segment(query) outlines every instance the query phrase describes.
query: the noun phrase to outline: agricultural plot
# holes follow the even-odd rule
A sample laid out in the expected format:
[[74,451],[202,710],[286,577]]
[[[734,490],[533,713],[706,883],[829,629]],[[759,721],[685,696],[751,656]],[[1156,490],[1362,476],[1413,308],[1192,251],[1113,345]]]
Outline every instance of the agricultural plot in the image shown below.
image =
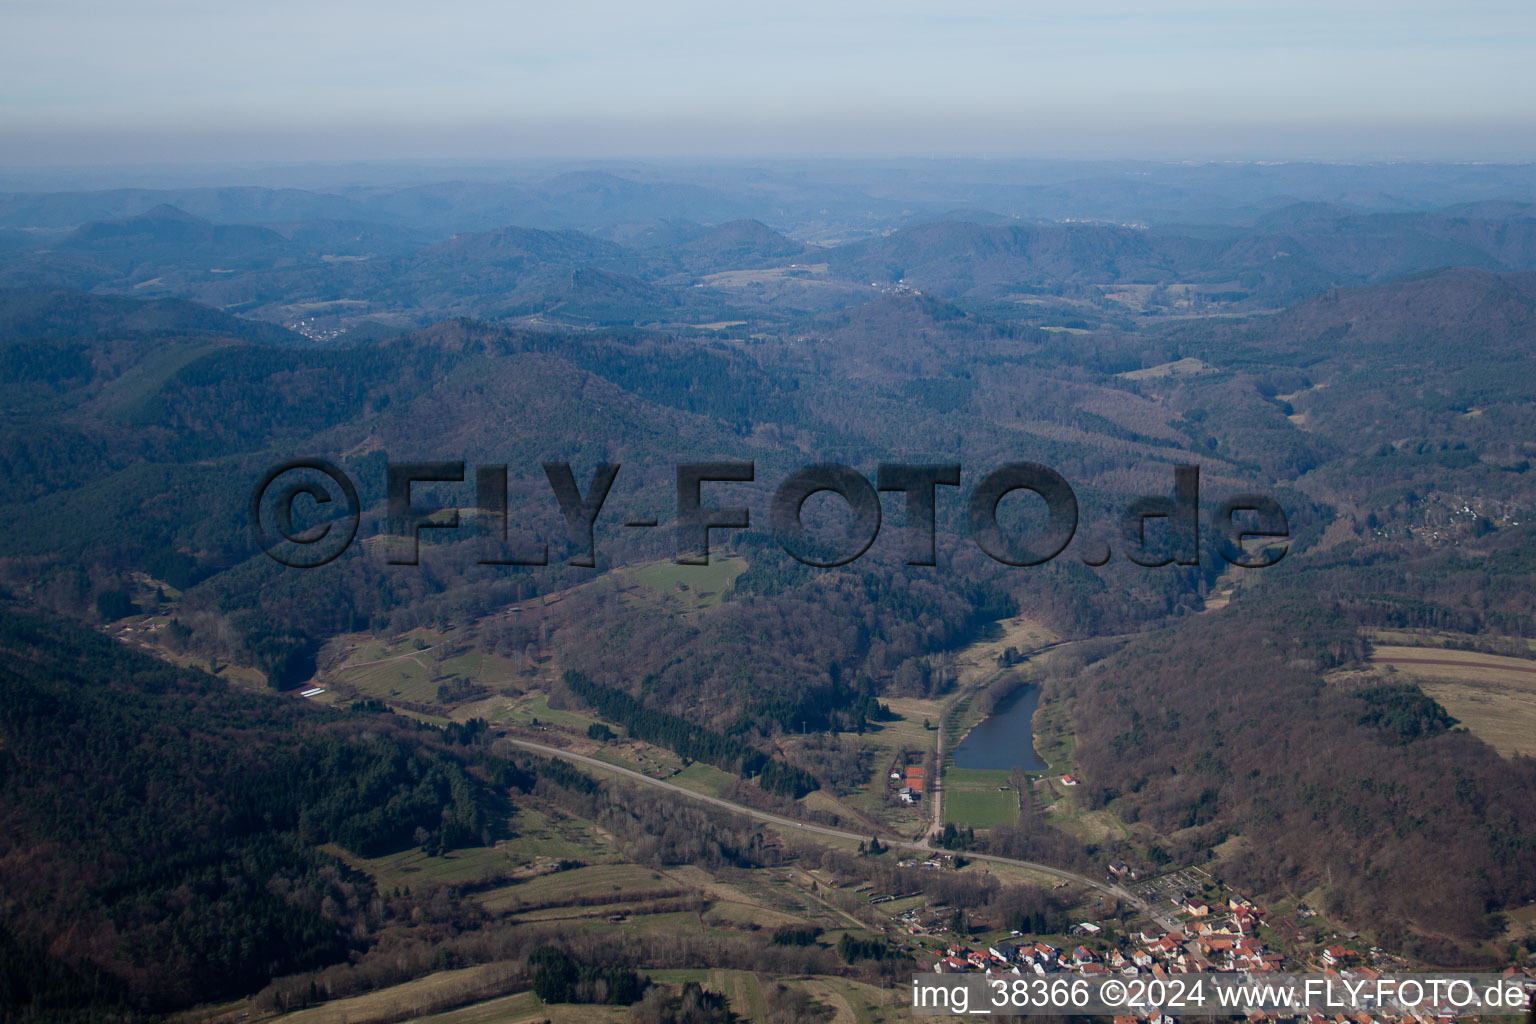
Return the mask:
[[480,902],[486,910],[499,913],[517,913],[522,910],[574,906],[595,906],[607,903],[625,903],[643,900],[674,897],[686,891],[653,870],[630,864],[603,864],[583,867],[541,876],[519,884],[489,890],[480,896]]
[[1504,756],[1536,756],[1536,660],[1440,648],[1376,645],[1370,662],[1382,676],[1413,680],[1469,730]]
[[[359,996],[330,1001],[316,1007],[283,1015],[274,1019],[287,1024],[366,1024],[370,1022],[397,1021],[416,1016],[422,1016],[505,992],[510,983],[511,967],[505,964],[488,964],[455,970],[441,971],[416,980]],[[534,1008],[541,1005],[531,993],[526,993]]]

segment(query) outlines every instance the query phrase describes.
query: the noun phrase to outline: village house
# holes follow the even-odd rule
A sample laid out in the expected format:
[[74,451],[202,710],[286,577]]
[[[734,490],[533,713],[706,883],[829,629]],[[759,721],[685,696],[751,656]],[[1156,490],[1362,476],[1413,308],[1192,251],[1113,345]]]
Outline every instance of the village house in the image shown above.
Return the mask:
[[1020,958],[1020,953],[1023,943],[1014,941],[1000,940],[989,946],[988,952],[995,957],[1009,963],[1017,962]]

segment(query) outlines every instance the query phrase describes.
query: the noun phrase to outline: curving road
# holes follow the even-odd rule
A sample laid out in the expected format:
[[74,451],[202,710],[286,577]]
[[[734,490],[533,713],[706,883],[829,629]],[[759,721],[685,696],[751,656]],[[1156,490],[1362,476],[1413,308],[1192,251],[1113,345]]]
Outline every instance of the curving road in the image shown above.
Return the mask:
[[[738,814],[784,827],[833,838],[862,842],[868,839],[867,835],[789,818],[690,790],[676,784],[589,756],[534,742],[505,736],[508,743],[532,752],[578,762]],[[1020,867],[1083,885],[1114,896],[1131,904],[1165,927],[1172,928],[1168,921],[1156,913],[1148,903],[1122,887],[1049,865],[988,854],[964,852],[964,856],[970,860],[996,863]],[[931,853],[938,849],[925,842],[881,838],[882,844],[898,848]]]

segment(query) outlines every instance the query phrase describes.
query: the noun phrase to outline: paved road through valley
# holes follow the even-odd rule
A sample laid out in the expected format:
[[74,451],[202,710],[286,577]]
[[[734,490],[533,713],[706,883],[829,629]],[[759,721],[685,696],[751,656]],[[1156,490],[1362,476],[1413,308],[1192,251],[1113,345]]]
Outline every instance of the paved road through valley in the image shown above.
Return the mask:
[[[859,842],[867,840],[868,835],[789,818],[690,790],[676,784],[589,756],[518,738],[504,737],[508,743],[532,752],[578,762],[738,814],[791,829],[828,837]],[[1120,886],[1049,865],[987,854],[967,852],[963,855],[972,860],[1016,866],[1080,884],[1119,898],[1133,905],[1170,931],[1174,924],[1164,915],[1160,915],[1144,900]],[[927,842],[882,838],[882,843],[893,847],[931,853],[936,849]]]

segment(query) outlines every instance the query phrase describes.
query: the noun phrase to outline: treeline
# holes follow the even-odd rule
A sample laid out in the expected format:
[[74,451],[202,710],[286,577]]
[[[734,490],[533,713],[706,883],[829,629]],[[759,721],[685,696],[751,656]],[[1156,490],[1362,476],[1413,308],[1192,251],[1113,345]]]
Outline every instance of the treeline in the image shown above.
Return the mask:
[[580,962],[559,948],[546,945],[534,949],[527,958],[533,991],[544,1003],[580,1003],[618,1005],[631,1005],[639,1000],[649,982],[634,971],[616,966],[601,966]]
[[[328,842],[369,857],[414,843],[440,849],[486,842],[509,811],[439,743],[438,732],[392,716],[322,711],[306,703],[235,691],[213,677],[153,660],[64,620],[5,611],[0,613],[0,857],[8,865],[0,880],[6,941],[23,949],[45,950],[60,966],[9,978],[4,1007],[90,1007],[118,1002],[132,1009],[157,1010],[253,991],[274,976],[337,960],[384,923],[371,882],[315,851]],[[71,977],[102,979],[82,985]]]
[[[929,904],[963,910],[967,921],[974,930],[1016,930],[1046,933],[1061,931],[1067,927],[1067,903],[1040,886],[1004,884],[991,874],[899,867],[888,857],[859,857],[841,851],[827,850],[822,853],[819,867],[835,877],[839,886],[860,882],[870,883],[875,891],[893,893],[922,892]],[[846,909],[854,912],[870,909],[860,900]],[[832,891],[827,898],[835,900],[846,893]]]
[[1210,849],[1232,834],[1244,836],[1248,852],[1223,860],[1224,881],[1254,892],[1302,892],[1324,885],[1328,911],[1374,930],[1378,942],[1438,963],[1455,963],[1470,955],[1471,944],[1496,935],[1499,911],[1536,897],[1536,760],[1502,758],[1472,735],[1448,728],[1451,718],[1416,688],[1381,686],[1359,691],[1349,670],[1365,652],[1345,613],[1319,603],[1313,592],[1268,590],[1262,597],[1239,597],[1228,609],[1134,643],[1080,675],[1071,694],[1083,795],[1092,807],[1107,806],[1126,821],[1148,821],[1160,836],[1161,855],[1183,863],[1201,863]]
[[738,739],[700,727],[678,716],[648,708],[624,691],[597,683],[580,672],[567,672],[564,677],[566,686],[604,718],[624,726],[634,738],[667,747],[685,758],[704,762],[743,777],[755,777],[759,786],[771,793],[796,799],[819,788],[817,780],[801,769],[776,760]]
[[518,770],[534,777],[533,792],[576,817],[591,821],[608,834],[626,860],[651,866],[689,864],[707,868],[774,866],[785,858],[780,845],[765,837],[763,827],[749,819],[690,803],[682,803],[650,790],[599,782],[559,759],[533,759],[510,745],[496,748],[497,752],[517,757]]

